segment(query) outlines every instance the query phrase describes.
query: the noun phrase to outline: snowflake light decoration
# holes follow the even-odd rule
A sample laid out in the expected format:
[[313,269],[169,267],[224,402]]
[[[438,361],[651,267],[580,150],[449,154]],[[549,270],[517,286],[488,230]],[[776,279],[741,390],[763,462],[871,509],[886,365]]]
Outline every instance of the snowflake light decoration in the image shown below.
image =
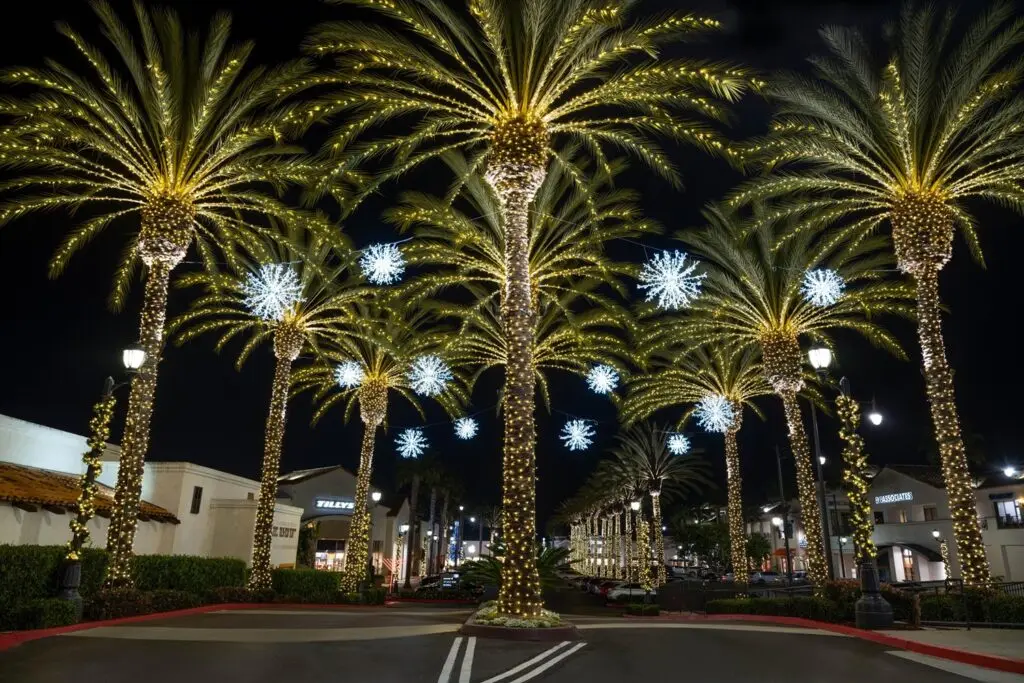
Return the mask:
[[339,364],[335,369],[335,379],[338,385],[344,389],[349,389],[357,387],[361,385],[365,376],[364,368],[356,361],[350,359]]
[[619,380],[619,374],[613,367],[604,364],[595,365],[587,374],[587,383],[590,389],[598,394],[607,394],[611,392],[618,386]]
[[363,249],[359,262],[363,274],[369,282],[379,285],[386,285],[394,283],[401,279],[405,269],[405,260],[399,248],[394,244],[375,244]]
[[596,430],[588,421],[580,419],[574,419],[567,422],[564,426],[561,432],[560,438],[570,451],[586,450],[593,442],[593,438],[596,434]]
[[647,291],[646,301],[657,300],[657,306],[664,309],[674,310],[687,306],[700,295],[703,280],[707,277],[706,273],[695,272],[700,262],[693,260],[688,264],[686,253],[676,250],[661,252],[645,263],[639,278],[641,282],[638,289]]
[[399,452],[404,459],[417,458],[424,453],[428,445],[428,442],[423,434],[422,430],[418,428],[409,428],[400,433],[395,442]]
[[453,379],[453,373],[439,356],[427,354],[417,357],[413,362],[407,377],[414,392],[422,396],[433,397],[439,395],[444,389],[447,383]]
[[667,447],[670,453],[674,455],[682,455],[690,451],[691,445],[689,440],[684,434],[678,433],[671,433],[667,440]]
[[466,440],[472,439],[477,434],[478,426],[476,419],[469,417],[459,417],[454,424],[455,434],[459,439]]
[[824,307],[834,305],[842,298],[845,287],[845,282],[841,275],[835,270],[822,268],[809,270],[805,272],[802,286],[800,291],[808,302],[815,306]]
[[243,303],[254,316],[266,321],[281,321],[285,313],[301,300],[302,287],[296,271],[286,264],[264,264],[257,271],[248,273],[241,287],[244,296]]
[[720,394],[709,394],[700,399],[696,405],[694,415],[699,425],[707,431],[712,432],[724,433],[732,426],[735,416],[735,411],[731,402],[724,396]]

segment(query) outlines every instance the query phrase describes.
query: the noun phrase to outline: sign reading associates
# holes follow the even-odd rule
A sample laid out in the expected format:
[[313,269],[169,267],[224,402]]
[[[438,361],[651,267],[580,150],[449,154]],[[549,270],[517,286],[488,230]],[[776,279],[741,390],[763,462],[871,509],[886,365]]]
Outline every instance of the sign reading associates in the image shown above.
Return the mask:
[[319,497],[314,499],[314,507],[317,512],[323,514],[351,514],[354,510],[354,499],[350,498],[326,497]]
[[909,491],[880,495],[875,497],[875,505],[887,504],[906,501],[913,501],[913,493]]

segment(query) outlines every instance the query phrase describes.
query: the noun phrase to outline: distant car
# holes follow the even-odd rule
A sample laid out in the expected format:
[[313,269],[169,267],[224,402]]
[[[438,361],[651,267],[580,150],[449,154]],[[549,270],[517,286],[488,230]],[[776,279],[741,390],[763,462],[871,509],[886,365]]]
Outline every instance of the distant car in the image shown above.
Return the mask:
[[639,583],[622,583],[608,590],[606,596],[609,601],[616,601],[642,599],[649,594],[652,598],[657,596],[657,591],[653,588],[649,591],[645,591]]
[[774,571],[755,571],[750,574],[749,579],[749,584],[760,585],[773,585],[783,583],[783,578],[779,573]]
[[792,576],[793,584],[804,584],[809,583],[809,579],[807,571],[795,571]]
[[596,594],[606,597],[611,590],[623,584],[624,582],[616,580],[608,580],[597,585]]

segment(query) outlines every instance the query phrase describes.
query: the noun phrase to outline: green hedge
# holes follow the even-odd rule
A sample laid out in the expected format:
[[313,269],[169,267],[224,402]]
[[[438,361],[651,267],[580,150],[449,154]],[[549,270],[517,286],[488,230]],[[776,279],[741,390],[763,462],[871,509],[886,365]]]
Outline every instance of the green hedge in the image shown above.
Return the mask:
[[19,629],[31,629],[52,628],[74,624],[78,622],[75,605],[68,601],[55,598],[44,598],[30,601],[15,608],[16,610],[15,620]]
[[656,604],[633,603],[626,606],[626,614],[632,616],[659,616],[660,612],[660,607]]
[[210,558],[182,555],[138,555],[133,558],[132,571],[136,589],[147,591],[154,590],[173,590],[189,592],[201,596],[216,588],[233,587],[244,587],[246,580],[246,562],[240,559],[230,558]]
[[786,598],[739,598],[708,601],[706,610],[708,614],[742,614],[795,617],[834,622],[842,621],[843,611],[837,603],[827,598],[797,596]]
[[272,589],[258,590],[254,590],[244,587],[220,587],[209,591],[206,596],[206,602],[210,604],[227,603],[271,603],[275,601],[276,595]]
[[341,573],[313,570],[315,569],[275,569],[271,571],[272,579],[272,586],[275,593],[286,598],[294,598],[294,602],[331,603],[337,602],[340,589]]
[[969,620],[976,623],[998,623],[1019,624],[1024,623],[1024,597],[967,590],[966,595],[953,594],[933,595],[921,595],[920,600],[922,621],[946,621],[961,622]]

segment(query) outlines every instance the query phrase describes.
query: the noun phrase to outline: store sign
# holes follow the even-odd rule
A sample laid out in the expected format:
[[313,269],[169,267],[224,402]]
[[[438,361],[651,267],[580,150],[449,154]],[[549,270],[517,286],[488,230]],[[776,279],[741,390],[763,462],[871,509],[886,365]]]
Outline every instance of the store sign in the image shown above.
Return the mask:
[[294,537],[297,531],[297,528],[291,527],[286,527],[272,526],[272,537],[289,538]]
[[319,512],[329,512],[347,514],[354,511],[354,500],[350,498],[328,498],[316,498],[314,501],[314,507]]
[[911,501],[913,500],[913,493],[909,491],[882,495],[875,497],[875,504],[878,505],[894,503],[898,502]]

